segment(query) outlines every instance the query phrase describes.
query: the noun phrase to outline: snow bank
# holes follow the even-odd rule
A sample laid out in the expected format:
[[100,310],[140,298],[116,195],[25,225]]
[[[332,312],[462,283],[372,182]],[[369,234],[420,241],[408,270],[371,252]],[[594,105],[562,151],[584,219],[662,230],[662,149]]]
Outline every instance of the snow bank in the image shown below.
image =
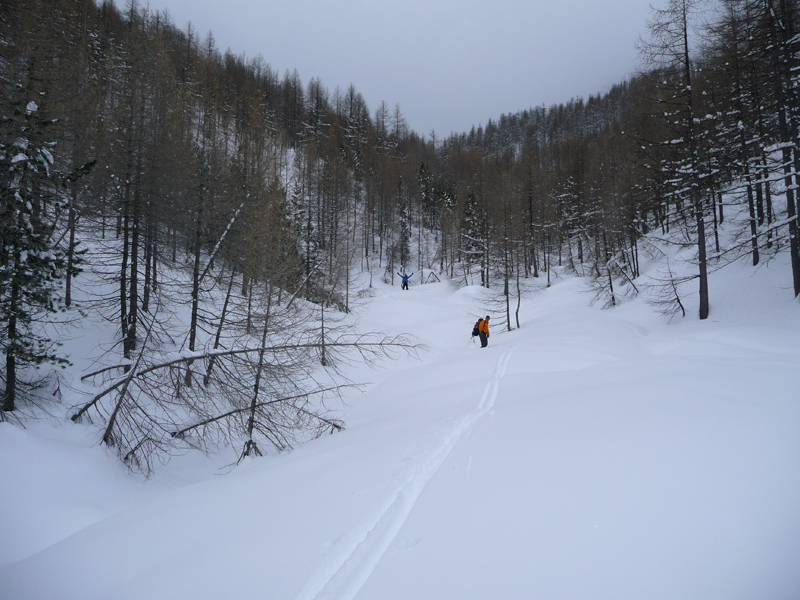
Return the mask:
[[0,425],[0,476],[3,482],[0,566],[0,597],[17,600],[55,598],[62,600],[260,597],[284,600],[450,598],[735,599],[800,597],[800,404],[799,400],[800,308],[790,297],[788,266],[775,261],[757,270],[739,263],[711,277],[712,318],[702,323],[692,316],[665,324],[639,299],[611,312],[590,308],[580,280],[565,280],[522,305],[522,328],[506,334],[493,329],[488,349],[479,349],[468,338],[475,315],[483,313],[480,288],[453,289],[445,283],[412,286],[408,291],[382,284],[359,316],[361,328],[413,333],[430,348],[419,361],[400,359],[383,371],[353,370],[353,377],[373,379],[365,395],[350,397],[344,410],[348,429],[287,453],[216,471],[231,462],[231,455],[207,458],[189,456],[171,463],[146,484],[126,474],[79,426],[21,428]]

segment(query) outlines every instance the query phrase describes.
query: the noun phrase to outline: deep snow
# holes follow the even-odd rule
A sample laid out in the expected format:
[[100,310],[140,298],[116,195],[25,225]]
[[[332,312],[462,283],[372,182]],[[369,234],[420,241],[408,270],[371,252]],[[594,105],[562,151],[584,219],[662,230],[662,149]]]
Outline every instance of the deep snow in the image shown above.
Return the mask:
[[279,600],[368,599],[705,599],[800,598],[800,306],[790,298],[788,265],[775,261],[757,269],[737,263],[711,277],[712,318],[702,323],[693,315],[666,324],[640,298],[610,312],[591,307],[580,279],[557,279],[549,290],[522,303],[522,328],[506,334],[495,328],[485,351],[468,340],[472,323],[481,312],[482,288],[455,289],[446,284],[413,285],[409,291],[381,284],[360,315],[360,329],[413,333],[428,347],[419,360],[397,359],[378,371],[356,370],[354,376],[373,380],[365,395],[351,395],[342,411],[348,428],[287,453],[231,466],[233,452],[210,457],[192,454],[174,460],[147,482],[127,473],[97,442],[97,431],[85,425],[37,423],[25,429],[0,423],[0,599],[9,600],[176,599],[263,598]]

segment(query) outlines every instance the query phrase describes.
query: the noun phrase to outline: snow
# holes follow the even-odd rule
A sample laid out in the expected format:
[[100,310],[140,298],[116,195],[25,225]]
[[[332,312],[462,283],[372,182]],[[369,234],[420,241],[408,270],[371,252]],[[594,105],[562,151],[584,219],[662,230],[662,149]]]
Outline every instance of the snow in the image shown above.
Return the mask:
[[45,148],[40,148],[39,150],[40,154],[44,157],[46,162],[51,165],[54,164],[54,158],[51,152]]
[[480,349],[468,339],[474,319],[483,313],[484,289],[413,282],[409,291],[381,284],[359,314],[360,329],[412,333],[429,348],[416,360],[401,358],[374,372],[353,367],[352,377],[372,380],[365,394],[350,396],[342,410],[348,429],[283,454],[250,460],[234,468],[234,450],[209,457],[194,453],[173,460],[146,482],[131,474],[97,443],[97,431],[89,425],[30,423],[25,428],[0,422],[0,511],[0,598],[14,600],[174,599],[267,598],[294,600],[587,598],[598,599],[795,599],[800,595],[800,405],[799,401],[800,307],[791,298],[789,264],[777,260],[756,269],[739,262],[711,276],[711,319],[697,321],[697,296],[686,298],[689,316],[666,323],[640,298],[608,312],[587,305],[590,297],[580,279],[555,278],[553,288],[522,302],[522,328],[509,333],[493,329],[488,348]]

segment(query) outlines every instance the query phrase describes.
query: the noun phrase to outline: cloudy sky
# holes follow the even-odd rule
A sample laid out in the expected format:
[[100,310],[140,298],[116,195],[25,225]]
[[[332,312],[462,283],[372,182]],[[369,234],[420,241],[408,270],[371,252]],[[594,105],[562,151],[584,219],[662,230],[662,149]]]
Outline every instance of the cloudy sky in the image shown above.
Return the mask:
[[399,0],[391,2],[374,0],[139,0],[154,10],[168,10],[175,24],[184,29],[189,21],[202,37],[212,30],[219,48],[252,57],[259,54],[281,74],[296,67],[304,84],[317,76],[331,92],[337,85],[344,90],[353,82],[373,113],[382,100],[393,109],[398,103],[410,127],[419,134],[461,132],[502,115],[538,105],[549,105],[606,91],[637,68],[636,39],[645,29],[650,2],[644,0]]

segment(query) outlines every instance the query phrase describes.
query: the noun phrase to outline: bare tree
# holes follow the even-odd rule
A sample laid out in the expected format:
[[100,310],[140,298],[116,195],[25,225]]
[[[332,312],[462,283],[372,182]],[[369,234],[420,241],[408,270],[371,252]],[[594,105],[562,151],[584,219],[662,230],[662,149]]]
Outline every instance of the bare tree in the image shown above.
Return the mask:
[[651,142],[655,145],[670,151],[662,153],[660,161],[661,168],[668,171],[674,184],[676,197],[686,195],[692,209],[696,236],[699,288],[699,316],[701,320],[709,316],[708,276],[705,225],[705,198],[708,194],[708,177],[703,172],[703,162],[700,157],[698,125],[699,121],[693,84],[694,71],[690,46],[691,25],[690,19],[698,0],[669,0],[666,9],[653,9],[653,16],[649,24],[650,39],[640,45],[644,55],[656,69],[654,76],[656,99],[659,114],[665,118],[673,136],[668,139]]

